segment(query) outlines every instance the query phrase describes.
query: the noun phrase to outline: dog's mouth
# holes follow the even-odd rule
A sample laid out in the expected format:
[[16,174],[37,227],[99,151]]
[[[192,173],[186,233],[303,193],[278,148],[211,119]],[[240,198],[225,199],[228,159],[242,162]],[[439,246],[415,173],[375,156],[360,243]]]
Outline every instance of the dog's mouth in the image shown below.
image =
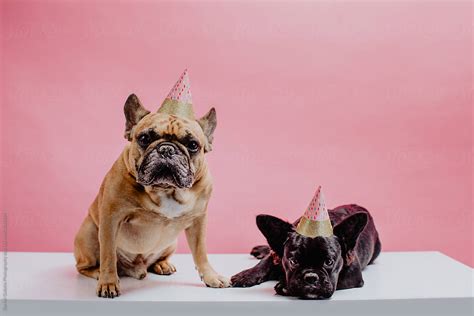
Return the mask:
[[157,150],[154,150],[147,154],[138,169],[138,177],[137,182],[144,186],[150,186],[160,188],[189,188],[192,186],[194,179],[194,175],[191,169],[188,158],[183,154],[177,154],[170,156],[164,156],[159,154]]
[[305,286],[305,287],[301,289],[299,297],[302,299],[312,299],[316,300],[329,299],[333,294],[333,292],[328,290],[322,290],[317,288],[313,286]]
[[288,289],[290,294],[301,299],[312,300],[320,300],[327,299],[331,298],[334,292],[334,287],[330,285],[324,286],[318,283],[312,284],[302,284],[299,282],[289,282],[290,287],[289,285]]
[[181,187],[181,182],[176,176],[171,167],[166,165],[163,165],[158,167],[156,172],[154,174],[153,180],[151,184],[153,186],[164,188],[179,187]]

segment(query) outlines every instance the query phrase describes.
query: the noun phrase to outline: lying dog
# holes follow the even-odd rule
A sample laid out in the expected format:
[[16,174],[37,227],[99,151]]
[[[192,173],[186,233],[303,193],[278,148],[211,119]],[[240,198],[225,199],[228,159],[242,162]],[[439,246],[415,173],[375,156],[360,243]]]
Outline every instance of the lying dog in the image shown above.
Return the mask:
[[334,229],[334,235],[330,237],[305,237],[294,231],[300,219],[293,225],[278,218],[268,215],[257,215],[257,226],[266,238],[269,246],[257,246],[253,248],[251,254],[262,260],[254,267],[238,273],[231,278],[232,287],[250,287],[269,280],[279,280],[275,287],[277,294],[288,296],[294,296],[305,299],[321,299],[330,298],[336,289],[345,289],[357,287],[362,287],[364,283],[361,271],[375,260],[381,251],[381,245],[372,217],[366,209],[356,205],[345,205],[329,211],[329,216]]
[[[213,107],[203,118],[198,120],[162,113],[151,113],[143,107],[136,95],[130,95],[124,106],[126,121],[125,137],[130,141],[103,180],[100,190],[78,232],[75,239],[74,250],[77,271],[84,275],[98,279],[97,296],[112,298],[120,294],[119,283],[119,276],[128,276],[142,280],[148,271],[160,274],[171,274],[176,271],[175,267],[168,261],[176,247],[178,234],[184,230],[191,250],[196,267],[204,283],[211,287],[230,287],[228,279],[217,274],[208,262],[205,243],[206,210],[212,189],[212,181],[204,155],[210,150],[216,125],[216,113]],[[174,101],[170,101],[171,107],[176,105]]]

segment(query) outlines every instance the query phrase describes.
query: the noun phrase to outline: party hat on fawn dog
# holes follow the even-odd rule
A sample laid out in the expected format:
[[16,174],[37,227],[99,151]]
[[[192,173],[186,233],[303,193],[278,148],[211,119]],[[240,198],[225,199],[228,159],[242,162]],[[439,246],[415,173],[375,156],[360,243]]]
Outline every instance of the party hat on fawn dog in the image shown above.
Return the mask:
[[187,69],[186,68],[180,77],[173,87],[157,112],[160,113],[164,113],[178,116],[193,120],[195,119],[192,104],[192,99],[190,87],[190,82]]
[[319,186],[307,209],[304,214],[301,218],[298,224],[296,231],[300,234],[307,237],[315,237],[317,236],[328,237],[333,235],[333,230],[327,209],[325,203],[324,197],[320,186]]

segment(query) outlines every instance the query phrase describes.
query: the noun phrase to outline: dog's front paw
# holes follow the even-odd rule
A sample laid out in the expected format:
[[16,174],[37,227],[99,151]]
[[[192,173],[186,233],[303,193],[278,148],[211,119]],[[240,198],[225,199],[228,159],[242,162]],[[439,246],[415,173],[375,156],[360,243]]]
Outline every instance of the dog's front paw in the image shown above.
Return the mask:
[[116,280],[107,282],[106,282],[100,279],[100,276],[99,279],[96,292],[99,297],[107,298],[111,298],[118,297],[120,294],[120,290],[119,281],[117,277]]
[[205,283],[207,287],[218,288],[223,288],[230,287],[230,281],[227,277],[221,276],[216,273],[208,273],[203,275],[202,274],[202,279],[204,283]]
[[258,284],[262,283],[262,281],[257,277],[253,271],[245,270],[231,277],[231,285],[234,287],[251,287]]

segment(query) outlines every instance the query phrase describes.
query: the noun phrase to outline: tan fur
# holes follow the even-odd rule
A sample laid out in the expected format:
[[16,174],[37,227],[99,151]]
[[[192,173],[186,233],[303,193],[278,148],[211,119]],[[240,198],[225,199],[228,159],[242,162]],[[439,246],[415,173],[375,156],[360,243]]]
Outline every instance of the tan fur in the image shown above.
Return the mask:
[[[206,221],[206,209],[212,190],[212,180],[204,156],[205,149],[210,147],[210,143],[197,121],[193,121],[165,114],[147,114],[135,125],[127,123],[128,133],[126,137],[131,137],[131,142],[127,145],[106,176],[94,201],[75,238],[74,250],[77,270],[83,275],[98,279],[97,294],[103,297],[112,297],[120,295],[119,276],[130,276],[141,280],[148,271],[160,274],[170,274],[177,271],[168,259],[176,249],[177,238],[180,232],[185,230],[189,245],[198,271],[205,284],[211,287],[226,287],[230,285],[228,279],[217,274],[208,262],[205,243]],[[203,145],[200,151],[191,161],[195,172],[194,183],[190,189],[146,187],[137,184],[137,168],[143,157],[135,138],[138,132],[151,128],[160,133],[180,137],[187,132],[193,134]],[[171,212],[179,211],[181,215],[176,217],[165,216]]]

